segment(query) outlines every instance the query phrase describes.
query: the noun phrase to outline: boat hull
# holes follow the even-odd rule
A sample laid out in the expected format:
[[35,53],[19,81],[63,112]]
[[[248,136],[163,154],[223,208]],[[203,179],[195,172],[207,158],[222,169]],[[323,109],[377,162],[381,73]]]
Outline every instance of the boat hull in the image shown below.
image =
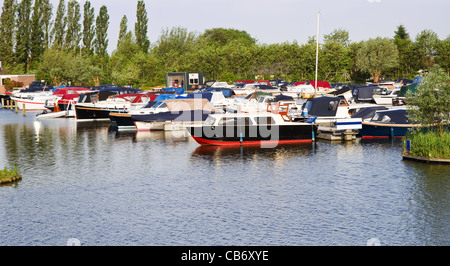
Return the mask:
[[257,126],[259,125],[247,126],[186,126],[186,128],[194,139],[201,145],[219,145],[223,146],[244,145],[261,145],[275,146],[279,144],[301,143],[308,142],[312,142],[317,132],[317,125],[309,124],[291,124],[289,125],[267,125]]
[[188,111],[174,112],[165,112],[150,114],[135,114],[131,115],[131,119],[134,123],[138,131],[170,130],[184,130],[184,125],[190,125],[198,123],[203,123],[211,112],[203,110],[186,110]]
[[412,126],[410,125],[398,125],[392,124],[370,123],[363,123],[362,128],[358,131],[363,139],[371,139],[394,138],[403,138]]
[[45,106],[45,101],[32,101],[28,99],[11,97],[11,99],[15,101],[19,110],[21,110],[24,108],[27,110],[44,110],[48,109]]
[[118,109],[114,110],[102,108],[91,107],[79,106],[75,105],[75,111],[77,120],[81,121],[84,120],[110,120],[109,115],[110,112],[119,112],[124,111]]
[[117,125],[119,131],[120,130],[135,130],[137,129],[132,119],[131,118],[131,114],[127,113],[110,113],[109,116],[110,120]]

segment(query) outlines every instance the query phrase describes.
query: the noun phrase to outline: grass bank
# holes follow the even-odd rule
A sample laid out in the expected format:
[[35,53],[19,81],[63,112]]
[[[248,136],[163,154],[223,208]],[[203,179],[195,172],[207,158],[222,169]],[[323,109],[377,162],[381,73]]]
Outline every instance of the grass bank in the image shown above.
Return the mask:
[[[450,132],[446,131],[442,136],[433,131],[428,131],[426,132],[415,132],[407,134],[403,142],[403,149],[405,154],[427,158],[438,159],[450,159]],[[406,148],[406,139],[411,141],[409,153]]]

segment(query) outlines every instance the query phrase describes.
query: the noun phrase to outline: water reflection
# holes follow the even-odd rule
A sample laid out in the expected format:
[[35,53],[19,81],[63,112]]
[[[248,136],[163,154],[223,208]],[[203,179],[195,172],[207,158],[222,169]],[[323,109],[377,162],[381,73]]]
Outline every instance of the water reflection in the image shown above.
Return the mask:
[[119,140],[130,139],[131,141],[136,143],[141,142],[155,141],[159,142],[161,141],[169,143],[184,142],[190,142],[190,134],[186,131],[150,131],[118,131],[110,128],[109,131],[115,138]]
[[273,148],[263,148],[257,145],[253,146],[245,146],[247,145],[239,146],[199,146],[192,152],[191,156],[195,158],[199,157],[201,158],[215,160],[218,158],[227,157],[233,157],[237,158],[252,157],[252,158],[263,157],[273,160],[278,160],[289,159],[293,157],[300,156],[308,156],[314,152],[314,148],[317,144],[312,144],[308,143],[308,144],[283,145],[279,145]]

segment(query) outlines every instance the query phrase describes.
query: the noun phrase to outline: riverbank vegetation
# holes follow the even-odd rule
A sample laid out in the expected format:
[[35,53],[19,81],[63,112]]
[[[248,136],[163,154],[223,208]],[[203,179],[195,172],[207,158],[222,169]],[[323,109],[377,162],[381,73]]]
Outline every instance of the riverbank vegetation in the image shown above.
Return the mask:
[[[108,14],[107,6],[102,6],[99,11],[94,10],[89,1],[85,1],[83,8],[76,0],[61,0],[55,9],[48,0],[5,0],[0,18],[0,59],[5,70],[12,74],[35,74],[37,80],[45,80],[55,85],[70,82],[77,85],[90,86],[108,83],[120,85],[130,85],[137,88],[148,88],[165,85],[165,72],[205,72],[208,79],[227,81],[246,79],[253,80],[256,76],[260,79],[280,78],[291,81],[302,81],[314,79],[316,46],[314,37],[310,37],[306,43],[302,44],[295,41],[275,44],[261,44],[247,32],[235,29],[214,28],[200,32],[191,32],[182,27],[165,28],[156,42],[150,43],[147,37],[149,23],[144,1],[138,1],[136,9],[136,22],[132,31],[128,27],[126,15],[120,20],[111,20]],[[384,78],[413,78],[419,71],[429,69],[435,64],[439,64],[450,74],[450,36],[441,41],[433,30],[423,30],[414,38],[408,34],[405,25],[399,25],[391,38],[375,37],[365,41],[351,42],[348,30],[339,28],[325,35],[320,42],[318,79],[332,82],[349,81],[356,83],[364,82],[368,79],[378,80]],[[110,43],[106,32],[109,26],[120,27],[118,43]],[[107,51],[112,44],[117,48],[109,55]]]
[[410,155],[419,156],[427,158],[431,158],[450,159],[450,134],[449,130],[450,124],[450,82],[449,75],[437,65],[432,67],[430,71],[424,78],[422,84],[419,85],[414,93],[408,91],[407,98],[407,115],[410,122],[415,124],[430,125],[425,129],[417,129],[410,132],[405,138],[404,145],[406,151],[406,140],[411,140],[411,149],[409,152]]
[[425,158],[440,159],[450,159],[450,132],[444,132],[442,135],[436,132],[432,131],[428,131],[426,132],[415,132],[411,134],[407,134],[404,140],[404,149],[406,153],[406,141],[407,140],[411,140],[410,150],[407,154],[411,155]]

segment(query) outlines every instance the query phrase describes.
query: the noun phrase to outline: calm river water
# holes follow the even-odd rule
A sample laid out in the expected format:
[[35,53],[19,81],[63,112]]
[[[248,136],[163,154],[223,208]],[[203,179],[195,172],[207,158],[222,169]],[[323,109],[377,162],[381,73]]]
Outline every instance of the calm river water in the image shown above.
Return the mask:
[[349,143],[334,143],[318,140],[315,144],[279,146],[271,149],[252,147],[225,148],[217,147],[201,147],[187,135],[161,132],[123,133],[111,130],[109,123],[77,122],[73,119],[36,120],[35,113],[17,114],[9,110],[0,110],[0,168],[16,165],[23,177],[17,184],[0,187],[0,245],[66,245],[70,239],[76,239],[82,245],[327,245],[364,245],[374,242],[385,246],[424,245],[450,245],[450,166],[403,161],[401,155],[401,141],[356,141]]

